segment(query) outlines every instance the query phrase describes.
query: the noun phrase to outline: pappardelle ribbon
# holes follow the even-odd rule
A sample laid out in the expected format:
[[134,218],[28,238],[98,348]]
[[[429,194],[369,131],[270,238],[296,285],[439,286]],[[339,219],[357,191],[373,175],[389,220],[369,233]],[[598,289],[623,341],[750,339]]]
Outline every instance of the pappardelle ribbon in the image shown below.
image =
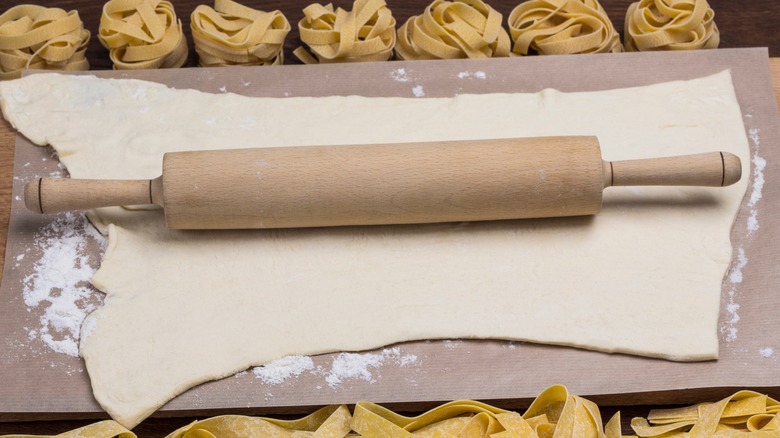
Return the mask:
[[706,0],[641,0],[630,5],[627,12],[625,26],[625,47],[627,51],[681,50],[717,48],[720,41],[719,32],[714,20],[714,12]]
[[[104,420],[82,427],[51,436],[51,438],[137,438],[136,435],[112,420]],[[49,436],[37,435],[2,435],[2,438],[28,438],[35,437],[44,438]]]
[[509,56],[510,43],[508,34],[502,26],[502,15],[497,11],[480,0],[436,0],[424,10],[422,15],[410,17],[398,30],[397,58],[405,60],[432,59],[476,58],[503,57]]
[[204,66],[251,65],[281,65],[283,61],[283,47],[285,39],[291,28],[289,22],[280,11],[264,12],[244,6],[231,0],[215,0],[214,8],[204,5],[197,6],[191,15],[191,29],[196,51],[199,57],[199,65]]
[[0,80],[20,78],[22,69],[80,70],[89,70],[89,64],[85,55],[91,33],[85,29],[77,11],[67,11],[57,8],[50,8],[34,5],[19,5],[9,9],[0,16]]
[[351,428],[363,437],[404,437],[421,436],[506,438],[513,437],[597,437],[620,438],[620,418],[617,413],[604,428],[598,408],[594,403],[569,393],[565,386],[555,385],[542,392],[523,415],[474,401],[466,400],[447,403],[415,417],[405,417],[372,403],[358,403],[355,407]]
[[[555,385],[542,392],[522,415],[475,401],[465,400],[446,403],[415,417],[406,417],[373,403],[358,402],[352,412],[344,405],[333,405],[322,408],[307,416],[296,420],[289,420],[233,415],[224,415],[193,422],[170,433],[167,438],[212,438],[228,436],[297,437],[341,438],[346,436],[376,438],[447,437],[478,438],[538,438],[545,437],[568,438],[622,438],[620,416],[617,412],[604,426],[597,404],[572,394],[563,385]],[[633,418],[631,426],[637,436],[645,438],[697,437],[706,438],[714,436],[755,438],[780,436],[780,402],[765,395],[750,391],[740,391],[716,403],[706,403],[675,409],[660,409],[651,411],[648,418]],[[89,437],[94,438],[136,438],[136,435],[112,421],[103,421],[58,435],[57,438]]]
[[333,437],[341,438],[349,435],[352,416],[348,408],[344,405],[332,405],[320,409],[305,417],[294,420],[280,420],[268,418],[227,415],[214,417],[201,421],[196,421],[169,434],[166,438],[213,438],[227,436],[261,437],[268,438],[303,436],[328,438]]
[[719,436],[730,437],[735,436],[748,437],[752,435],[761,437],[780,436],[780,402],[757,392],[742,390],[716,403],[706,403],[675,409],[660,409],[651,411],[647,418],[634,418],[630,425],[639,437],[689,437],[693,438]]
[[341,8],[334,9],[332,4],[324,5],[314,3],[303,9],[304,17],[298,24],[301,40],[311,49],[312,55],[302,47],[298,47],[293,53],[298,59],[307,64],[338,62],[383,61],[391,59],[396,40],[395,26],[396,22],[384,0],[355,0],[352,10],[348,11]]
[[531,0],[520,4],[511,11],[508,21],[512,38],[514,43],[513,52],[520,55],[537,54],[541,55],[622,52],[623,48],[618,34],[600,3],[596,0]]
[[181,23],[177,18],[172,4],[165,0],[109,0],[103,7],[99,29],[99,40],[109,51],[115,69],[179,68],[186,63],[188,54],[188,50]]

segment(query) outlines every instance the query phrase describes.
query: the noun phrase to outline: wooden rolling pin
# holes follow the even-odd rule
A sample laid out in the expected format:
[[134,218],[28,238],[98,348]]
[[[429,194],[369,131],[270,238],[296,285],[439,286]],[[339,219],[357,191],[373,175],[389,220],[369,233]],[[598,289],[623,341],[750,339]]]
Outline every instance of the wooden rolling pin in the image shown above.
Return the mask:
[[741,178],[741,159],[729,153],[716,152],[676,157],[611,162],[602,160],[599,143],[596,137],[573,136],[533,138],[375,145],[268,148],[167,153],[164,157],[162,176],[152,180],[88,180],[43,178],[26,184],[24,201],[29,209],[42,213],[120,205],[156,204],[163,207],[167,224],[171,229],[218,229],[307,227],[471,221],[589,215],[600,212],[604,187],[632,185],[687,185],[720,187],[733,184]]

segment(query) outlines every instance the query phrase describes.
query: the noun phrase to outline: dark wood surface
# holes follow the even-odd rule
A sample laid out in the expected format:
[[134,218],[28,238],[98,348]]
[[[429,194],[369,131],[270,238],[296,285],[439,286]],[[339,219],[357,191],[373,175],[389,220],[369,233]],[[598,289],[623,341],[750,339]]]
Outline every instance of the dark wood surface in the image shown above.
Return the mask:
[[[769,47],[770,56],[780,57],[780,7],[775,0],[709,0],[716,13],[715,20],[721,32],[721,47]],[[94,34],[87,52],[92,69],[110,69],[111,65],[108,54],[96,37],[103,1],[91,0],[49,0],[36,2],[40,5],[78,10],[86,27]],[[0,123],[0,255],[4,254],[9,214],[13,168],[13,151],[15,134],[3,119]],[[244,0],[247,6],[265,10],[281,9],[294,28],[285,42],[285,64],[297,63],[291,52],[301,44],[296,27],[303,15],[301,10],[312,1],[307,0],[277,1]],[[0,423],[0,434],[55,434],[91,423],[96,420],[65,420],[61,421]],[[135,428],[134,432],[141,437],[151,437],[164,436],[176,429],[196,419],[192,417],[174,418],[150,418]],[[419,14],[430,1],[424,0],[414,0],[400,1],[386,0],[400,26],[409,16]],[[627,0],[601,0],[602,4],[618,31],[622,34],[625,12],[631,2]],[[193,0],[173,0],[176,11],[183,22],[188,40],[192,45],[189,31],[189,15],[200,2]],[[636,406],[632,407],[621,407],[624,433],[632,433],[628,423],[633,416],[646,416],[649,410],[657,406]],[[521,1],[491,0],[489,4],[506,16]],[[776,94],[780,103],[780,59],[774,59],[769,62],[772,69]],[[15,5],[27,3],[23,0],[1,0],[0,13]],[[602,417],[606,420],[619,408],[607,406],[601,406]],[[352,3],[344,1],[336,1],[333,5],[349,8]],[[191,49],[189,65],[196,65],[195,53]],[[3,261],[0,256],[0,274]]]

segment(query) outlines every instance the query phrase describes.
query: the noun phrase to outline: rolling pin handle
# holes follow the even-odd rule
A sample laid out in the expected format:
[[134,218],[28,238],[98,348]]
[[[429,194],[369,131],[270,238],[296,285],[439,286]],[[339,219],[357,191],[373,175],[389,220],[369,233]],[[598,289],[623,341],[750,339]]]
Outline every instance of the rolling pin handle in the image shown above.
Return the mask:
[[39,213],[43,214],[43,208],[41,202],[41,186],[42,178],[37,178],[34,180],[29,182],[25,185],[24,196],[25,205],[28,210]]
[[741,179],[742,167],[740,158],[733,154],[725,152],[712,152],[707,153],[669,157],[609,162],[603,161],[603,177],[604,187],[617,186],[692,186],[725,187],[735,183]]
[[66,178],[38,178],[27,183],[24,191],[26,207],[31,211],[43,214],[48,214],[71,210],[80,210],[103,207],[129,205],[145,205],[156,204],[162,206],[162,177],[151,180],[86,180]]
[[725,187],[734,184],[740,180],[742,175],[742,165],[739,157],[731,153],[721,152],[721,156],[723,165],[723,181],[722,186]]

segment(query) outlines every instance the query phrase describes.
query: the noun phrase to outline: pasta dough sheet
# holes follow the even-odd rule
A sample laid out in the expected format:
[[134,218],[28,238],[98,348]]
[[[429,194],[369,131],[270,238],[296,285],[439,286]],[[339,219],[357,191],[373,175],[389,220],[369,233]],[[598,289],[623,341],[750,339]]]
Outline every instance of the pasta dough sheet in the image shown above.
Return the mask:
[[[81,347],[97,402],[119,422],[130,428],[185,389],[288,355],[363,350],[408,340],[446,338],[498,338],[530,341],[688,361],[715,359],[718,352],[717,329],[721,282],[731,258],[730,229],[747,185],[747,178],[728,188],[610,188],[605,191],[603,212],[597,216],[565,219],[328,229],[186,232],[166,230],[161,210],[100,209],[89,213],[94,223],[109,234],[109,246],[92,283],[107,294],[104,305],[84,322]],[[345,97],[309,98],[255,98],[173,89],[149,82],[42,74],[0,84],[0,97],[5,117],[35,144],[52,144],[74,178],[149,178],[159,176],[163,152],[178,150],[563,135],[598,135],[605,159],[613,160],[725,150],[741,156],[744,175],[749,175],[749,150],[729,71],[708,77],[636,88],[580,93],[492,94],[420,99]]]

